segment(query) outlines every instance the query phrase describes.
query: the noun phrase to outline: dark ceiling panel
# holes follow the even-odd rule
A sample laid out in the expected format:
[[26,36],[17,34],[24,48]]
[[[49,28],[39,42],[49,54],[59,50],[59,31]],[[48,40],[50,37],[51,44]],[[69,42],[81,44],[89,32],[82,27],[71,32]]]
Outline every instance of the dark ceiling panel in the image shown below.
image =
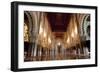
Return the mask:
[[51,28],[53,32],[66,32],[70,18],[71,14],[69,13],[53,13],[47,12],[47,18],[50,24]]

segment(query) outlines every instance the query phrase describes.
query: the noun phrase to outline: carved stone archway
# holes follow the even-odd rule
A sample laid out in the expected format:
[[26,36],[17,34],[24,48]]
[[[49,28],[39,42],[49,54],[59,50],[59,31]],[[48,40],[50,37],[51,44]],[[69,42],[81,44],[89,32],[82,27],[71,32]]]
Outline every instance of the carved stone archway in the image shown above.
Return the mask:
[[[84,15],[82,18],[82,20],[80,26],[80,32],[81,30],[80,35],[83,41],[84,40],[90,40],[90,34],[89,36],[90,32],[90,31],[89,29],[88,31],[88,26],[90,30],[90,27],[90,15]],[[88,33],[88,32],[89,32],[89,33]]]

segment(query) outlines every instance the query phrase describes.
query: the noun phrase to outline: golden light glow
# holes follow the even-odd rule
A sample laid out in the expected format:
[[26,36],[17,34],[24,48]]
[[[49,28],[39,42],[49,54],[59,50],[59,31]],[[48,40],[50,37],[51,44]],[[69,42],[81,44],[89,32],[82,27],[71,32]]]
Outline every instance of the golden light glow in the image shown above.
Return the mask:
[[72,30],[71,36],[74,37],[74,32]]
[[43,30],[42,26],[40,24],[40,29],[39,34],[42,34]]
[[75,28],[75,34],[77,34],[78,33],[77,28],[76,26]]
[[51,40],[49,36],[48,40],[49,44],[51,44]]
[[70,39],[69,41],[69,37],[68,36],[67,43],[69,43]]
[[77,28],[76,25],[74,31],[72,31],[71,36],[74,38],[78,33]]
[[27,32],[28,28],[26,24],[24,24],[24,28],[25,34]]
[[45,30],[43,34],[44,38],[46,37],[46,34]]
[[60,42],[58,42],[58,45],[60,45]]
[[28,33],[28,28],[27,24],[24,23],[24,41],[28,41],[28,36],[29,38]]

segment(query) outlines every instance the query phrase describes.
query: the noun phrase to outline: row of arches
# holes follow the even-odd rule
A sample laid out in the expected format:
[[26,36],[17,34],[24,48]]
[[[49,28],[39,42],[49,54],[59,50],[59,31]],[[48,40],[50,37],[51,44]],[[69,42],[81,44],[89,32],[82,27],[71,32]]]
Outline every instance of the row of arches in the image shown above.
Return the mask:
[[[69,52],[74,54],[75,52],[75,51],[73,51],[75,47],[74,48],[73,46],[71,50],[67,49],[64,49],[60,51],[62,53],[62,57],[60,54],[59,57],[56,57],[57,53],[57,50],[55,49],[46,49],[45,47],[45,51],[38,43],[38,39],[37,39],[38,37],[41,19],[42,21],[44,18],[45,13],[43,12],[38,12],[28,11],[24,11],[24,61],[34,61],[32,60],[36,61],[49,60],[65,59],[66,59],[66,53],[67,55],[68,53],[67,58],[69,57],[70,58],[71,54],[68,54]],[[84,14],[83,16],[79,15],[76,16],[77,18],[79,24],[80,24],[79,28],[79,32],[81,40],[84,44],[86,44],[86,42],[84,43],[84,41],[89,41],[90,43],[90,15],[88,14]],[[82,51],[80,48],[79,50],[78,47],[79,49],[78,44],[76,49],[78,50],[76,52],[81,53],[79,51],[83,52]],[[71,57],[72,58],[76,58],[78,57],[73,57],[75,56]],[[78,20],[80,17],[81,19],[82,20]],[[90,51],[88,48],[87,50],[90,52]],[[85,51],[83,50],[84,52],[88,52],[85,50]],[[60,47],[62,46],[58,46],[58,48]],[[82,49],[84,49],[83,47]]]

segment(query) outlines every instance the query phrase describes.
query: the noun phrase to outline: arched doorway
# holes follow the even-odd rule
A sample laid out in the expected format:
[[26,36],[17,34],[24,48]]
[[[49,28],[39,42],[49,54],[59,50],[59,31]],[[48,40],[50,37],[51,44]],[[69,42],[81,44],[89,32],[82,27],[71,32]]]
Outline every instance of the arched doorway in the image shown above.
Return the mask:
[[34,40],[35,36],[34,38],[34,33],[35,27],[33,23],[34,21],[32,16],[30,12],[26,11],[24,13],[24,57],[25,57],[24,61],[31,61],[32,60],[32,56],[35,45]]
[[91,38],[90,33],[91,26],[90,23],[90,16],[91,15],[88,14],[84,15],[82,20],[81,23],[80,27],[81,29],[81,41],[82,49],[80,50],[82,50],[85,57],[86,58],[90,58],[90,36]]
[[36,51],[38,51],[37,38],[39,30],[40,25],[39,27],[40,24],[39,21],[40,23],[40,12],[24,11],[24,57],[25,57],[24,61],[32,61],[34,56],[35,57],[36,57],[38,52]]

